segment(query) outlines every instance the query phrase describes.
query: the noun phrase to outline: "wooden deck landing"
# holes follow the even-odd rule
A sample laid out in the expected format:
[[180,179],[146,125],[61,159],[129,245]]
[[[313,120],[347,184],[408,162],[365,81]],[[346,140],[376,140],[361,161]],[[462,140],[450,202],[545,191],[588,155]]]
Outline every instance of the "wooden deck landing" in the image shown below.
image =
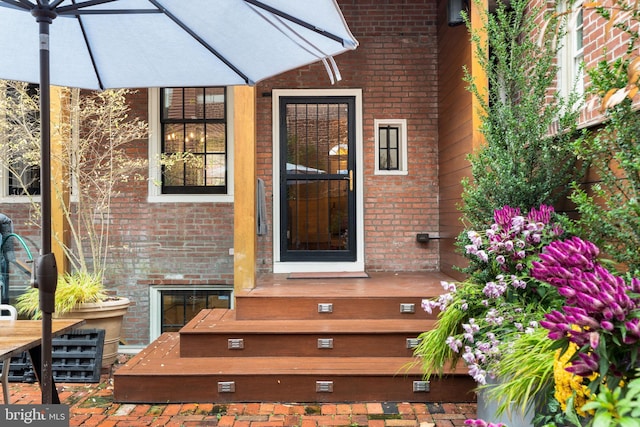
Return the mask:
[[305,279],[289,279],[289,274],[269,274],[261,275],[258,279],[258,286],[253,289],[238,290],[236,297],[248,296],[277,297],[281,296],[302,297],[311,295],[320,297],[327,296],[364,296],[377,297],[400,296],[410,296],[422,298],[436,296],[444,292],[440,281],[453,281],[452,277],[439,272],[370,272],[368,278],[327,278]]
[[373,273],[370,278],[332,279],[291,279],[278,275],[262,278],[258,288],[239,292],[236,296],[236,310],[203,310],[178,333],[166,333],[114,373],[114,399],[119,402],[243,402],[266,401],[303,402],[387,401],[469,402],[475,400],[473,382],[463,367],[441,379],[432,379],[428,385],[423,382],[419,364],[412,354],[416,336],[434,325],[435,319],[420,308],[421,298],[439,295],[442,290],[439,282],[450,278],[438,273]]

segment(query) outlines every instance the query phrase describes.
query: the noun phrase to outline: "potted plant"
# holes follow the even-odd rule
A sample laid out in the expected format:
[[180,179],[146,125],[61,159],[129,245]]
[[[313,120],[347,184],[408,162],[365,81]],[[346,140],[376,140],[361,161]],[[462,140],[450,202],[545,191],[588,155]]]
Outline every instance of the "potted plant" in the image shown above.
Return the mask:
[[[138,119],[129,117],[129,108],[125,98],[132,92],[128,90],[115,90],[99,92],[82,92],[77,89],[62,89],[63,103],[70,112],[53,130],[59,133],[62,146],[57,156],[52,153],[52,163],[57,163],[65,173],[53,183],[53,189],[62,209],[68,236],[52,236],[62,249],[69,266],[68,271],[59,277],[55,301],[55,315],[82,318],[88,320],[84,327],[106,329],[103,367],[109,367],[115,358],[120,337],[120,324],[130,302],[127,298],[117,297],[105,287],[105,279],[114,260],[110,253],[112,246],[110,229],[112,222],[111,203],[129,181],[144,178],[147,163],[128,156],[127,151],[135,141],[146,138],[148,125]],[[2,122],[5,137],[0,144],[9,161],[4,164],[23,188],[23,194],[30,198],[34,225],[39,223],[40,206],[31,189],[32,184],[23,170],[39,165],[39,136],[37,96],[28,84],[17,82],[3,82],[11,96],[5,97],[0,105],[0,111],[5,118]],[[23,314],[37,315],[38,299],[36,290],[32,289],[19,298],[18,307]],[[115,327],[96,322],[106,316],[115,316]]]
[[[57,285],[54,317],[82,318],[86,321],[82,329],[105,329],[105,336],[102,360],[102,368],[109,368],[115,360],[117,355],[123,318],[130,304],[130,300],[124,297],[110,296],[104,286],[102,277],[93,273],[78,271],[59,276]],[[17,298],[16,308],[22,314],[36,319],[41,317],[39,306],[39,289],[31,288]]]
[[[495,418],[509,409],[512,402],[524,409],[523,414],[535,404],[544,405],[534,399],[535,393],[553,380],[552,371],[547,370],[541,378],[539,371],[519,372],[520,365],[513,365],[508,370],[502,361],[508,355],[518,351],[517,343],[535,339],[540,332],[539,321],[551,310],[560,306],[561,297],[552,285],[539,281],[529,275],[531,263],[538,258],[543,247],[564,234],[554,219],[554,209],[544,204],[524,215],[517,209],[506,206],[494,212],[494,223],[481,231],[469,230],[462,238],[466,240],[465,253],[469,260],[468,279],[459,283],[443,283],[446,292],[435,299],[424,300],[422,306],[429,313],[439,311],[435,328],[422,334],[415,353],[421,360],[426,377],[442,374],[444,366],[455,365],[462,359],[466,364],[470,374],[479,385],[478,411],[481,416],[492,421],[502,421]],[[495,403],[495,408],[486,405],[487,411],[495,411],[496,415],[485,413],[485,395],[497,387],[504,387],[507,382],[507,392],[493,394],[488,401]],[[533,368],[548,366],[553,363],[553,351],[543,354],[547,361],[547,365],[533,364]],[[509,413],[509,424],[514,425],[514,415]],[[524,392],[514,394],[513,386]]]

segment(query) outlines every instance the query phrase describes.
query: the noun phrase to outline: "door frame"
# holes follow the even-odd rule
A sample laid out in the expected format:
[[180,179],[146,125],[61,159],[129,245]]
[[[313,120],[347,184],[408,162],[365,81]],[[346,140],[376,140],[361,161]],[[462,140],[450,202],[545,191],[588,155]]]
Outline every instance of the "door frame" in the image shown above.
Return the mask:
[[[273,202],[272,230],[273,252],[273,273],[310,272],[364,271],[364,218],[363,211],[364,207],[363,188],[363,144],[362,89],[272,89],[272,138]],[[280,110],[279,106],[281,97],[325,97],[332,96],[353,97],[355,101],[355,151],[356,219],[356,260],[352,262],[324,262],[290,261],[285,262],[280,260],[280,188],[279,183],[280,167]]]

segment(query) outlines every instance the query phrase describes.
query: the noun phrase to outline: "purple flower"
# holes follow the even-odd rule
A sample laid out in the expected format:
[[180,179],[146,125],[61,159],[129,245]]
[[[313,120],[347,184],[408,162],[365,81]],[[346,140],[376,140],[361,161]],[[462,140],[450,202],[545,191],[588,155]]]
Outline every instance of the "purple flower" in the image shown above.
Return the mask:
[[457,353],[459,352],[461,347],[462,347],[462,341],[451,336],[449,336],[445,341],[447,345],[451,348],[451,350]]
[[520,208],[513,208],[507,205],[500,209],[496,209],[494,212],[494,222],[503,229],[507,229],[511,226],[513,218],[520,215]]
[[476,361],[475,355],[470,346],[465,346],[463,355],[462,356],[463,360],[469,365],[474,364]]
[[599,326],[599,322],[595,318],[590,315],[588,311],[581,307],[569,306],[564,306],[563,310],[565,314],[565,319],[568,323],[577,325],[581,327],[588,327],[596,330]]
[[627,337],[631,337],[636,339],[640,339],[640,319],[636,318],[633,319],[624,323],[624,325],[627,331]]
[[500,423],[495,423],[487,422],[481,419],[469,419],[465,420],[465,425],[466,425],[474,427],[506,427],[504,424]]
[[424,311],[428,313],[428,314],[432,314],[435,307],[437,303],[436,302],[431,300],[423,299],[421,305]]
[[456,292],[456,284],[452,282],[442,281],[440,282],[441,286],[448,292]]
[[493,298],[498,298],[503,295],[506,290],[506,286],[505,285],[493,282],[488,282],[483,289],[483,293],[488,297]]
[[546,205],[540,205],[539,209],[533,208],[530,210],[528,216],[527,214],[527,219],[533,222],[541,222],[547,224],[550,222],[552,214],[554,213],[554,207]]
[[467,235],[470,240],[475,247],[482,247],[482,239],[480,235],[475,231],[468,231]]
[[512,217],[511,225],[512,227],[512,232],[518,233],[524,226],[525,224],[525,218],[519,215]]
[[486,380],[487,372],[480,367],[480,365],[473,363],[474,364],[469,364],[468,370],[473,379],[479,384],[483,385],[486,384]]
[[514,245],[513,241],[509,240],[508,240],[504,242],[504,249],[509,252],[513,251],[514,247]]
[[600,334],[596,332],[592,332],[590,333],[589,334],[589,340],[591,348],[595,349],[598,348],[600,340]]
[[600,322],[600,327],[606,331],[613,331],[614,327],[615,327],[613,323],[607,320],[603,320],[601,321]]
[[512,282],[512,286],[517,289],[524,289],[527,287],[527,283],[523,280],[519,280],[521,279],[514,278]]
[[558,288],[558,290],[559,294],[568,299],[572,299],[576,294],[576,291],[572,288],[567,286],[563,286]]
[[578,359],[573,361],[571,365],[564,369],[569,372],[581,376],[586,377],[591,376],[593,373],[598,372],[598,363],[599,359],[597,355],[592,353],[590,354],[578,353]]

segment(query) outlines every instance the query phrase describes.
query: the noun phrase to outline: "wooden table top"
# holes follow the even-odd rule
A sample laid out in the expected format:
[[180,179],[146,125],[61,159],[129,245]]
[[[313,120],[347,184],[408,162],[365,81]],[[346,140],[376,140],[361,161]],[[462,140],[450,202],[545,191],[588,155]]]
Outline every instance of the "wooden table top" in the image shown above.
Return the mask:
[[[0,320],[0,359],[16,356],[23,352],[41,344],[42,332],[42,320]],[[68,319],[52,319],[52,336],[56,336],[61,335],[85,323],[85,319]]]

